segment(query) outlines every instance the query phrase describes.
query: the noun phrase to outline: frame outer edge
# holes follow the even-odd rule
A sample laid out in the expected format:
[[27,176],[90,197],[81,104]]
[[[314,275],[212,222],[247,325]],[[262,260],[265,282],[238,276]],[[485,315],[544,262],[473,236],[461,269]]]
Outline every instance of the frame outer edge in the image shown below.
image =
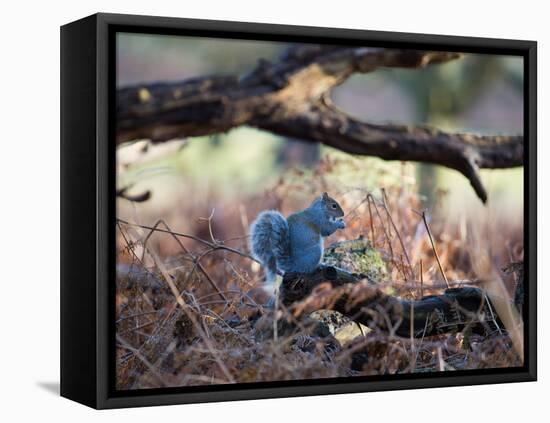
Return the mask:
[[61,371],[61,396],[65,397],[92,407],[96,406],[95,390],[97,381],[95,369],[97,338],[98,333],[95,324],[97,313],[95,305],[96,270],[95,266],[96,240],[94,235],[96,227],[95,216],[95,158],[96,111],[95,50],[95,15],[61,27],[61,205],[61,255],[61,311],[61,347],[60,367]]
[[97,153],[97,259],[97,285],[96,289],[97,297],[97,326],[98,330],[97,345],[97,408],[106,408],[109,392],[109,368],[109,360],[113,358],[109,356],[109,322],[111,318],[109,304],[110,264],[109,256],[110,226],[114,223],[109,220],[109,203],[117,200],[111,197],[109,176],[111,171],[110,164],[113,159],[109,157],[109,129],[111,124],[109,120],[109,76],[108,72],[109,50],[109,41],[108,26],[102,14],[97,14],[96,38],[97,46],[97,135],[96,139]]
[[528,183],[528,191],[529,221],[527,229],[529,240],[529,263],[528,320],[529,326],[527,331],[529,350],[528,362],[529,366],[529,373],[533,381],[537,381],[537,312],[538,308],[537,299],[537,286],[538,282],[537,267],[538,258],[537,253],[537,175],[538,171],[537,138],[537,42],[531,42],[526,59],[529,65],[528,86],[528,92],[529,98],[527,123],[529,132]]
[[[96,327],[96,362],[94,367],[96,386],[96,408],[112,408],[253,399],[391,390],[531,381],[536,379],[536,231],[536,212],[536,42],[528,41],[479,38],[343,29],[232,22],[99,13],[95,15],[96,23],[96,110],[97,114],[96,131],[96,225],[96,289],[95,293]],[[514,49],[523,51],[529,63],[529,125],[531,147],[529,151],[529,197],[532,205],[529,217],[530,245],[535,241],[530,253],[535,259],[530,261],[529,320],[529,367],[510,373],[443,375],[436,377],[400,378],[370,381],[351,380],[339,383],[321,380],[319,384],[306,384],[272,387],[260,384],[256,387],[230,386],[222,390],[207,392],[150,393],[144,392],[139,395],[117,396],[111,397],[109,391],[109,359],[109,297],[109,240],[108,233],[109,225],[115,225],[109,219],[109,203],[113,201],[109,178],[110,166],[110,129],[113,122],[109,121],[109,96],[114,94],[108,92],[109,61],[111,57],[109,50],[109,28],[117,25],[142,26],[162,30],[163,28],[223,31],[247,34],[274,34],[315,38],[325,36],[353,40],[363,39],[375,41],[407,44],[407,38],[412,38],[426,44],[438,44],[442,49],[459,47],[493,49],[497,50]]]

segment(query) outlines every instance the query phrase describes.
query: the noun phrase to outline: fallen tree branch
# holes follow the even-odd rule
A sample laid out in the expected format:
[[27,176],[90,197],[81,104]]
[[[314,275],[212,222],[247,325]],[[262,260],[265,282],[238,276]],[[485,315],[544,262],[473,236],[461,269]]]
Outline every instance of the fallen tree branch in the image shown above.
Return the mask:
[[363,279],[361,275],[351,273],[327,265],[310,274],[287,274],[283,280],[280,294],[282,303],[291,309],[294,317],[303,316],[320,309],[328,309],[338,311],[351,319],[372,329],[378,329],[396,336],[418,338],[460,331],[468,328],[477,333],[487,334],[499,326],[492,318],[486,306],[486,297],[481,289],[474,287],[448,288],[440,295],[428,296],[416,301],[410,301],[388,295],[375,285]]
[[183,137],[207,135],[223,132],[242,125],[249,125],[277,134],[325,144],[349,153],[379,157],[388,160],[415,161],[440,165],[459,171],[469,180],[479,198],[485,203],[487,195],[478,174],[479,168],[505,168],[521,166],[523,162],[523,136],[482,136],[470,134],[453,134],[423,126],[376,125],[356,120],[334,107],[329,100],[331,90],[345,81],[355,73],[369,73],[381,68],[420,68],[432,64],[444,63],[461,57],[460,53],[370,48],[350,48],[333,46],[299,45],[290,49],[276,64],[262,60],[253,71],[243,76],[212,76],[171,83],[158,83],[122,88],[117,91],[117,143],[146,138],[158,142]]
[[151,192],[148,190],[143,192],[139,194],[128,194],[127,192],[131,187],[132,186],[128,186],[120,189],[117,189],[116,193],[116,197],[124,199],[133,202],[144,202],[150,199],[151,197]]

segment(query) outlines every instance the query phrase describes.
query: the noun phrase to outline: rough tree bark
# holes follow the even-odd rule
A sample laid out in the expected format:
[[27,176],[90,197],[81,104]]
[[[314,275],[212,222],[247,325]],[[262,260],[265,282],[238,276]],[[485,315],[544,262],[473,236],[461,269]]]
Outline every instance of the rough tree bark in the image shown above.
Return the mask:
[[441,165],[461,172],[469,181],[480,199],[485,202],[488,197],[477,172],[481,168],[508,168],[523,165],[523,136],[483,136],[472,134],[455,134],[424,126],[382,125],[358,121],[337,108],[330,100],[331,90],[344,82],[355,73],[369,73],[381,68],[418,68],[447,62],[462,57],[460,53],[369,48],[355,48],[309,45],[299,45],[289,49],[275,64],[262,60],[254,70],[243,76],[211,76],[170,83],[159,83],[120,88],[117,93],[117,142],[148,138],[156,142],[177,138],[221,133],[242,125],[247,125],[282,135],[324,144],[352,154],[375,156],[388,160],[416,161]]
[[337,311],[357,322],[373,329],[378,329],[398,336],[407,337],[413,336],[417,338],[461,331],[468,327],[474,333],[487,334],[503,325],[492,312],[486,296],[480,288],[472,287],[448,288],[440,295],[427,296],[415,301],[406,300],[385,294],[380,288],[366,280],[363,276],[330,266],[323,266],[311,274],[300,274],[290,273],[286,274],[281,285],[280,296],[281,303],[290,309],[296,317],[303,316],[320,309],[328,309]]

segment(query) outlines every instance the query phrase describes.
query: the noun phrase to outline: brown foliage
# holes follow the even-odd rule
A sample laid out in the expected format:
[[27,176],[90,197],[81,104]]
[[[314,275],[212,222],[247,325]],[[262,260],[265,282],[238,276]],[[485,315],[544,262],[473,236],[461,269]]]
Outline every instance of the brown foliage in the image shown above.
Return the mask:
[[[347,230],[331,237],[328,242],[366,236],[382,254],[388,268],[388,277],[378,285],[377,291],[407,299],[420,299],[422,289],[424,295],[440,293],[446,286],[423,221],[414,210],[422,210],[422,202],[413,183],[387,187],[375,195],[363,189],[337,190],[331,181],[331,171],[339,166],[338,160],[325,159],[311,175],[290,173],[263,195],[226,204],[223,222],[215,216],[203,221],[197,218],[206,215],[188,205],[184,213],[195,221],[189,238],[118,222],[118,239],[116,315],[117,339],[117,387],[121,389],[319,378],[517,366],[521,362],[503,328],[485,337],[463,332],[416,339],[403,338],[375,330],[344,345],[331,336],[320,336],[314,324],[283,306],[278,312],[278,336],[276,341],[271,333],[273,312],[263,306],[267,297],[262,288],[262,269],[248,256],[245,220],[250,222],[259,210],[275,206],[285,214],[304,206],[296,191],[311,196],[326,190],[337,198],[346,212]],[[485,222],[477,215],[478,226],[466,225],[466,231],[439,212],[437,203],[430,214],[430,226],[443,270],[451,286],[476,285],[477,279],[472,265],[474,252],[482,249],[489,252],[495,269],[522,259],[522,223],[501,225],[498,219]],[[515,284],[512,275],[500,274],[510,294]],[[472,230],[493,235],[475,237],[476,249],[472,245]],[[174,218],[171,229],[177,231],[178,221]],[[421,261],[425,272],[419,274]]]

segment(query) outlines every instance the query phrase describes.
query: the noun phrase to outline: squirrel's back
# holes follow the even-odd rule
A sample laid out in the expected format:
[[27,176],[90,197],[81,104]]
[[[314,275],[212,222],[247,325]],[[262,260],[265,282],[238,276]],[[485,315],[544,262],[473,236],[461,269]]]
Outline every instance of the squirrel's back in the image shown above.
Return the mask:
[[287,219],[277,211],[271,210],[261,212],[251,226],[251,250],[255,258],[259,260],[266,270],[268,282],[273,282],[278,270],[284,272],[310,273],[316,269],[322,260],[323,248],[323,237],[328,236],[338,230],[346,227],[341,217],[345,215],[339,204],[325,193],[320,197],[316,198],[309,207],[299,212],[290,215]]

